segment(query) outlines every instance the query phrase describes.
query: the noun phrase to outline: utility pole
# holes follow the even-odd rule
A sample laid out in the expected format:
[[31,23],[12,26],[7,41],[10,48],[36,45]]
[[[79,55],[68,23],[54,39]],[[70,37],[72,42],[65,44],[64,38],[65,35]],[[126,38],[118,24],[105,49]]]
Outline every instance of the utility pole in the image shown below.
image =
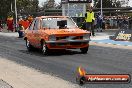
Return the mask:
[[11,4],[11,12],[13,12],[12,7],[12,1]]
[[101,1],[101,16],[103,17],[102,5],[102,0]]
[[15,22],[16,20],[15,24],[15,28],[17,28],[17,9],[16,4],[16,0],[15,1],[15,19],[16,17]]

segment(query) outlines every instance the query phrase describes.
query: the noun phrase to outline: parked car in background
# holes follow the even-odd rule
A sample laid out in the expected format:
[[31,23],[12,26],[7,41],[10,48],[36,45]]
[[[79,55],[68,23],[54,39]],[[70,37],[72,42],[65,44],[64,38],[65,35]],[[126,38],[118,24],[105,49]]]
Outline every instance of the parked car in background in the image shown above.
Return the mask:
[[32,50],[33,47],[41,49],[41,50],[45,55],[49,53],[52,49],[80,49],[82,53],[87,53],[89,46],[90,36],[90,32],[85,30],[81,29],[78,28],[75,23],[71,18],[64,16],[40,16],[42,17],[38,17],[33,20],[29,27],[25,32],[24,40],[26,41],[26,46],[29,51]]

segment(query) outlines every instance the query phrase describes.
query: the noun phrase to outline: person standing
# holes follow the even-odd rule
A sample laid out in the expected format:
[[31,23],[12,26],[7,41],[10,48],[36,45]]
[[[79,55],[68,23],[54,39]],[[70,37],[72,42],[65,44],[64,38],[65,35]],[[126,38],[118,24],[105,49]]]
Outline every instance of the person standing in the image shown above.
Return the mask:
[[122,22],[123,28],[124,29],[128,29],[128,19],[125,17],[124,17]]
[[13,22],[13,17],[11,16],[10,15],[7,19],[7,23],[8,29],[6,30],[11,31],[13,32],[14,31]]
[[132,31],[132,17],[130,17],[129,20],[129,29],[131,29]]
[[97,31],[101,31],[102,33],[102,20],[103,22],[102,17],[100,11],[97,15]]
[[94,19],[95,21],[94,12],[92,10],[92,6],[91,9],[90,7],[88,11],[85,15],[86,26],[86,30],[90,30],[92,32],[92,36],[95,36],[94,29]]
[[23,23],[21,23],[25,30],[29,27],[30,23],[29,22],[26,18],[21,22]]
[[23,28],[22,24],[19,24],[18,32],[19,36],[18,38],[22,38],[24,36],[24,32],[23,34],[24,30],[24,26]]
[[28,19],[29,23],[30,25],[33,20],[33,17],[29,15]]
[[0,20],[0,32],[1,32],[3,28],[2,24],[2,20]]

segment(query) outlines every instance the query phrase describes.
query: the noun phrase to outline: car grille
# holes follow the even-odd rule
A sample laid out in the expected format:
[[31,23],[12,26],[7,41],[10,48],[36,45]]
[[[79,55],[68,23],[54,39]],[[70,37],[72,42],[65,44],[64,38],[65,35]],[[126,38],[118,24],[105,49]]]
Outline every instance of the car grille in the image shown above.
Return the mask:
[[73,42],[69,43],[52,43],[51,46],[68,46],[70,45],[73,46],[71,45],[76,46],[84,44],[88,44],[85,42]]
[[83,39],[83,36],[65,36],[61,37],[56,37],[56,40],[72,40]]

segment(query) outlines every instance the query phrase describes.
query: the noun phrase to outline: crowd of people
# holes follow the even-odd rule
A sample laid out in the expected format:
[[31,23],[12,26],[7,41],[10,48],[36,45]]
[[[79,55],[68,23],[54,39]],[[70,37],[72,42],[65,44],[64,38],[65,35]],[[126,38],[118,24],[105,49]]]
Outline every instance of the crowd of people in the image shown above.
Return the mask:
[[27,18],[23,18],[25,19],[20,18],[18,22],[18,31],[17,29],[19,36],[19,38],[22,38],[24,35],[24,30],[26,30],[32,21],[34,19],[30,16]]
[[98,31],[102,32],[106,29],[132,29],[132,24],[131,26],[132,22],[132,17],[122,16],[101,16],[101,13],[99,12],[95,14],[92,10],[92,8],[89,8],[86,13],[85,15],[85,19],[83,23],[81,24],[80,28],[82,28],[82,29],[91,31],[91,35],[94,36],[95,36],[95,29],[98,33]]
[[[13,16],[8,16],[6,20],[7,21],[4,21],[0,20],[0,31],[1,33],[3,29],[6,30],[7,29],[8,32],[18,32],[19,36],[20,39],[21,37],[22,39],[23,35],[24,30],[26,30],[32,21],[33,19],[33,17],[31,16],[20,18],[19,19],[16,25],[13,18]],[[3,28],[3,24],[6,24],[6,29],[4,26]]]

